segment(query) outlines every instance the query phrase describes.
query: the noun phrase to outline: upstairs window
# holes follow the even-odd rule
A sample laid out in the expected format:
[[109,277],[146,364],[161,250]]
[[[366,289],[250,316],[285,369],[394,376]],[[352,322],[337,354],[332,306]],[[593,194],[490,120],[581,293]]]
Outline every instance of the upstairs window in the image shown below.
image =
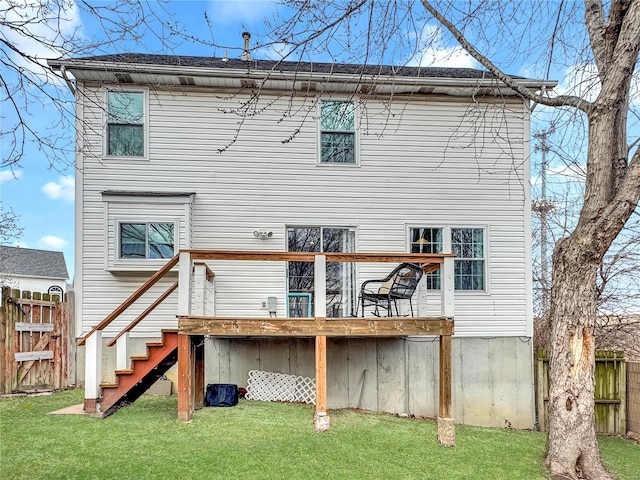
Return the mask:
[[353,102],[345,101],[321,101],[320,108],[321,112],[320,127],[320,163],[331,163],[356,164],[355,106]]
[[145,123],[144,92],[119,92],[109,91],[107,95],[108,99],[107,142],[107,154],[113,156],[135,156],[140,157],[145,155],[144,149],[145,141],[144,135]]
[[163,259],[172,258],[175,254],[175,243],[174,239],[175,223],[119,223],[120,237],[120,249],[119,258],[126,259]]

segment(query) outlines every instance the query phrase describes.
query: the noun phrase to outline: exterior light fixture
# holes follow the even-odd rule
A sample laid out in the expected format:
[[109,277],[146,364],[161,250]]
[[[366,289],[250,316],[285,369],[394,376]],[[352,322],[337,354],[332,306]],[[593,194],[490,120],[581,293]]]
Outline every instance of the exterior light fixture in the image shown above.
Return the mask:
[[262,230],[259,231],[257,230],[253,232],[254,237],[259,238],[262,240],[265,240],[272,237],[274,232],[270,231]]

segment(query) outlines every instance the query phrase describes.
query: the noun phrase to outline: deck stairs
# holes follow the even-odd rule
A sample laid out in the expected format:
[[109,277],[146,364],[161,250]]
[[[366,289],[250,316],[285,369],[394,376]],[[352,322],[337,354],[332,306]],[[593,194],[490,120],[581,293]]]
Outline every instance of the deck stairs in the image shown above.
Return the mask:
[[101,398],[99,402],[100,417],[107,417],[122,407],[131,404],[152,386],[158,380],[177,362],[178,332],[171,330],[163,330],[162,342],[150,342],[146,343],[147,355],[141,356],[131,356],[131,369],[115,371],[116,379],[115,383],[101,383]]

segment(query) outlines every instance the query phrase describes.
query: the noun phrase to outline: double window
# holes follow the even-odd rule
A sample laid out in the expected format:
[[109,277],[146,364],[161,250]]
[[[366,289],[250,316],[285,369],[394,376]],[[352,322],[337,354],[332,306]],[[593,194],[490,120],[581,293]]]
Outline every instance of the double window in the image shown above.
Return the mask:
[[125,92],[107,91],[107,106],[108,110],[107,123],[107,155],[114,156],[130,156],[141,157],[145,156],[145,92]]
[[175,254],[175,226],[174,222],[166,223],[123,223],[119,223],[119,258],[124,259],[163,259],[172,258]]
[[326,164],[329,163],[352,164],[356,164],[356,129],[355,106],[353,102],[347,101],[342,101],[328,100],[320,102],[320,163]]
[[[486,290],[486,245],[484,228],[431,228],[410,228],[411,253],[442,253],[447,242],[450,246],[450,251],[456,254],[454,276],[455,290],[481,291]],[[426,275],[427,289],[437,289],[441,288],[440,270]]]

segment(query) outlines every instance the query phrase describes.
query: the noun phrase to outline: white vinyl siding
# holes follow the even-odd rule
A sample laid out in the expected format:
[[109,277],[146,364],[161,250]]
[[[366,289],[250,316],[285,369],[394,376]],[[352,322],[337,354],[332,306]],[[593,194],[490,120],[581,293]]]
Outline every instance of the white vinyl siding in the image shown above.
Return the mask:
[[[223,113],[250,99],[242,94],[202,89],[188,91],[153,89],[148,96],[149,161],[143,163],[116,157],[103,163],[91,148],[84,153],[84,178],[80,200],[84,215],[82,233],[83,331],[96,324],[142,283],[142,278],[104,270],[105,258],[114,259],[113,251],[105,252],[105,244],[113,246],[113,237],[105,241],[105,231],[112,232],[113,222],[132,213],[131,206],[111,204],[106,218],[99,193],[106,190],[195,192],[190,223],[184,220],[184,206],[164,205],[154,218],[137,208],[135,218],[146,221],[180,219],[179,248],[188,243],[187,236],[192,232],[192,248],[283,251],[287,249],[286,225],[351,226],[356,229],[356,252],[407,252],[407,231],[410,226],[487,226],[486,291],[456,292],[456,336],[525,336],[528,332],[526,230],[528,224],[525,168],[529,150],[525,126],[528,113],[521,102],[492,104],[463,98],[428,96],[382,102],[370,98],[357,121],[367,127],[358,130],[359,168],[345,170],[342,164],[317,165],[318,139],[317,119],[304,113],[316,108],[317,99],[303,96],[273,96],[264,91],[257,105],[260,114],[245,117],[241,126]],[[278,297],[278,316],[286,315],[286,262],[218,262],[210,262],[215,276],[217,314],[265,317],[261,304],[268,296]],[[379,278],[394,267],[389,264],[361,263],[356,267],[356,287],[367,278]],[[437,297],[421,285],[415,299],[420,313],[440,314]],[[139,326],[133,335],[148,332],[158,326],[175,327],[175,316],[165,315],[164,320]],[[86,102],[84,116],[90,123],[100,118],[99,103]],[[273,236],[263,241],[252,234],[257,230],[273,231]],[[87,145],[102,145],[99,136],[88,131]]]

